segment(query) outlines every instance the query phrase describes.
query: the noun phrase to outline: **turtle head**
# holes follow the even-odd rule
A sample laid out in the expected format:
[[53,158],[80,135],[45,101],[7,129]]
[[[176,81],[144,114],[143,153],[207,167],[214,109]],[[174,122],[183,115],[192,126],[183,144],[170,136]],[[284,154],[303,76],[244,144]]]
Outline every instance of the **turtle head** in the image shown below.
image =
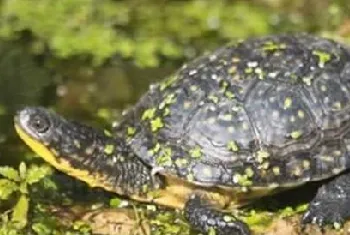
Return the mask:
[[113,143],[113,139],[94,129],[76,122],[67,120],[53,112],[41,107],[27,107],[17,112],[14,119],[15,124],[15,128],[21,139],[35,152],[54,167],[67,173],[71,173],[80,169],[85,171],[90,168],[95,167],[90,164],[92,159],[98,159],[104,152],[99,150],[110,143]]
[[17,112],[14,122],[15,122],[15,127],[17,132],[20,136],[30,147],[34,147],[34,152],[38,149],[33,145],[41,145],[49,147],[50,145],[55,144],[54,142],[63,137],[63,133],[61,133],[58,129],[64,121],[57,115],[43,108],[37,107],[27,107]]
[[46,109],[39,107],[28,107],[18,111],[14,118],[15,128],[20,137],[29,147],[46,161],[57,169],[85,182],[94,187],[101,187],[107,190],[130,196],[138,194],[146,188],[148,189],[158,187],[158,182],[154,181],[151,170],[136,156],[129,149],[122,138],[118,139],[91,127],[68,120]]

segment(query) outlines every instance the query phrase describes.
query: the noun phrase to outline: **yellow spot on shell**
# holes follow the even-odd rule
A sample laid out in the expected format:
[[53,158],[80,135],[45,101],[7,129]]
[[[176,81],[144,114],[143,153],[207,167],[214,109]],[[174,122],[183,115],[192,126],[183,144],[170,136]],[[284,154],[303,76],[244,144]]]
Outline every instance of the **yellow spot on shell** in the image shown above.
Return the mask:
[[104,132],[105,135],[109,137],[113,136],[112,135],[111,132],[105,129]]
[[311,77],[305,77],[302,79],[305,84],[309,86],[311,85],[312,79]]
[[323,51],[317,50],[316,50],[311,53],[316,56],[317,56],[319,61],[318,63],[319,67],[324,67],[325,63],[326,63],[331,59],[331,55],[328,53]]
[[168,87],[175,83],[176,79],[177,81],[177,77],[178,76],[174,75],[167,78],[167,79],[163,81],[163,82],[160,86],[160,90],[162,91],[166,89]]
[[112,154],[114,150],[114,145],[110,144],[106,145],[104,147],[104,153],[106,153],[108,155]]
[[229,85],[227,81],[223,80],[225,81],[222,81],[220,85],[221,89],[225,91],[227,89],[228,85]]
[[208,95],[208,99],[214,103],[218,103],[219,99],[217,96],[210,95],[209,97]]
[[228,71],[229,74],[232,74],[236,73],[237,69],[237,67],[235,66],[233,66],[229,68]]
[[257,157],[257,161],[260,163],[264,161],[264,159],[266,159],[271,155],[266,151],[262,150],[258,150],[256,155]]
[[160,154],[159,153],[159,157],[158,155],[156,159],[157,164],[158,164],[162,166],[170,166],[172,163],[172,158],[171,160],[172,152],[171,148],[167,147],[165,148],[163,148]]
[[244,172],[245,172],[245,173],[249,178],[253,177],[254,173],[255,172],[251,169],[253,168],[247,167],[249,168],[246,168]]
[[290,118],[290,122],[295,122],[296,120],[296,118],[293,114]]
[[232,115],[230,114],[226,114],[222,116],[221,115],[221,119],[225,121],[231,121],[232,119]]
[[310,161],[308,160],[303,160],[303,167],[305,170],[309,170],[310,168]]
[[244,130],[248,130],[249,128],[249,124],[248,123],[244,121],[242,124],[243,131]]
[[239,151],[239,148],[236,142],[234,141],[229,141],[227,145],[228,150],[235,152]]
[[188,160],[184,158],[178,158],[175,160],[175,164],[179,167],[184,167],[188,165]]
[[297,113],[299,118],[302,119],[305,117],[305,114],[303,110],[298,110],[298,112]]
[[176,100],[175,94],[173,93],[171,93],[167,95],[164,99],[164,103],[167,104],[171,104],[175,102]]
[[190,150],[190,156],[193,158],[200,158],[202,155],[202,151],[200,147],[198,146],[194,147],[196,148]]
[[338,157],[342,155],[342,152],[338,150],[334,150],[336,151],[333,151],[334,156]]
[[284,109],[287,109],[291,107],[292,105],[292,98],[291,97],[287,97],[284,102]]
[[190,85],[190,90],[194,92],[197,91],[198,87],[194,85],[192,85],[191,87]]
[[194,175],[191,173],[189,173],[186,177],[188,181],[194,181]]
[[170,114],[170,109],[169,108],[165,108],[164,111],[163,116],[171,115]]
[[301,168],[299,167],[295,167],[293,170],[292,174],[296,176],[301,176],[302,172]]
[[157,117],[157,118],[151,121],[151,128],[152,132],[154,132],[158,130],[163,127],[164,127],[164,123],[162,121],[160,117]]
[[280,168],[278,166],[274,166],[272,169],[272,170],[275,176],[276,175],[280,175]]
[[154,117],[156,109],[154,108],[150,109],[146,109],[143,113],[141,119],[143,120],[152,119]]
[[203,173],[206,177],[211,177],[212,175],[212,171],[210,167],[206,167],[202,169]]
[[326,155],[324,155],[320,157],[321,160],[325,162],[331,162],[329,163],[333,162],[334,162],[334,161],[333,157]]
[[230,91],[225,91],[224,95],[228,98],[231,99],[235,97],[235,95]]
[[223,220],[227,223],[233,222],[236,221],[236,218],[232,216],[226,215],[223,217]]
[[340,110],[342,107],[341,102],[335,102],[334,101],[333,106],[335,109]]
[[250,180],[249,181],[249,177],[247,175],[235,174],[234,177],[234,181],[238,183],[241,186],[250,186],[254,183]]
[[207,120],[208,124],[214,124],[216,122],[216,118],[212,117]]
[[134,127],[128,127],[127,130],[127,135],[129,136],[133,136],[134,135],[136,131]]
[[160,148],[160,144],[158,143],[156,143],[154,147],[150,150],[148,151],[152,154],[150,155],[154,155],[154,154],[159,152]]
[[244,69],[244,72],[247,74],[251,74],[253,72],[253,68],[249,67],[248,67]]
[[187,101],[185,101],[183,105],[184,109],[189,109],[191,106],[191,102]]
[[94,149],[92,146],[91,147],[87,147],[85,150],[85,152],[87,155],[91,155],[93,153]]
[[290,135],[292,139],[297,139],[301,137],[302,133],[301,131],[293,131]]
[[78,150],[81,146],[80,142],[79,141],[79,140],[74,139],[73,142],[76,148],[77,146]]
[[233,63],[237,63],[237,62],[241,61],[241,59],[237,57],[233,57],[232,60]]
[[268,163],[270,162],[263,162],[260,167],[262,168],[260,169],[264,169],[267,170],[268,169],[270,164]]
[[268,42],[266,42],[264,46],[261,48],[265,51],[271,51],[282,50],[286,48],[286,44],[282,43],[277,43],[270,41]]

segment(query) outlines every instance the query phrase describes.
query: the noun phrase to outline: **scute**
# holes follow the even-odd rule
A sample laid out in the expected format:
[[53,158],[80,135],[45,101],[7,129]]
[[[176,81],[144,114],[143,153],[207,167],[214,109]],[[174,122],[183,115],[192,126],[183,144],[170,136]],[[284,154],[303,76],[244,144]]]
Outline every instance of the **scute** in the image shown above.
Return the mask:
[[291,87],[285,84],[276,85],[270,82],[262,81],[256,85],[245,105],[252,121],[255,125],[259,139],[265,144],[270,146],[283,147],[301,139],[305,139],[316,130],[317,126],[316,126],[313,114],[309,109],[302,92],[302,87]]
[[163,82],[152,87],[133,108],[125,114],[124,120],[114,131],[124,133],[133,151],[146,163],[162,174],[172,175],[202,185],[210,185],[247,188],[286,186],[297,185],[307,181],[324,179],[349,168],[349,158],[350,92],[350,53],[349,49],[333,41],[304,34],[294,34],[263,37],[251,39],[223,47],[186,65]]

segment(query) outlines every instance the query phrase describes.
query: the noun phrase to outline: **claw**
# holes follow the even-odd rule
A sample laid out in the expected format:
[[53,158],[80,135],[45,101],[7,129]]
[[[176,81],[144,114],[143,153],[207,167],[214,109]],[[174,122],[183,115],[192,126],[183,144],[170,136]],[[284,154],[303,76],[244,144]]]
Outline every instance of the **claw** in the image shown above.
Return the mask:
[[309,210],[306,212],[305,212],[301,220],[303,226],[306,226],[304,225],[311,222],[310,214],[311,214]]
[[325,218],[321,217],[320,218],[314,217],[312,223],[316,224],[322,229],[324,226],[324,219]]

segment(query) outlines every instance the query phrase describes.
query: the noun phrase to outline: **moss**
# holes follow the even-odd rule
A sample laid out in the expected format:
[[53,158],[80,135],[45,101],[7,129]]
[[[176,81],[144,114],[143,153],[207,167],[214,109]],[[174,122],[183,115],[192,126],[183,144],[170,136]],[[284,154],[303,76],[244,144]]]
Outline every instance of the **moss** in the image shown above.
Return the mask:
[[316,56],[317,56],[319,61],[318,63],[320,67],[324,67],[325,64],[331,60],[331,55],[329,53],[317,50],[316,50],[311,53]]
[[114,151],[114,145],[110,144],[108,146],[107,144],[104,148],[104,153],[108,155],[111,155]]
[[143,113],[141,119],[144,120],[148,120],[153,119],[153,118],[155,114],[156,110],[155,108],[149,108],[151,109],[146,109]]
[[272,51],[272,52],[280,50],[286,49],[286,45],[282,43],[283,44],[275,43],[271,41],[272,42],[269,42],[265,43],[265,44],[262,48],[262,50],[267,51]]
[[159,235],[167,234],[172,235],[184,234],[188,234],[190,233],[190,229],[187,222],[184,219],[178,212],[157,211],[157,216],[156,214],[155,218],[150,221],[154,229],[152,234]]
[[266,227],[271,224],[271,223],[273,219],[272,213],[263,211],[250,210],[248,213],[248,215],[244,217],[242,217],[243,221],[245,222],[252,227],[256,229],[257,228]]
[[194,148],[189,151],[190,152],[190,156],[193,158],[201,158],[202,156],[202,150],[200,146],[195,146]]
[[152,132],[156,132],[157,131],[161,128],[165,126],[164,125],[163,120],[159,117],[158,117],[153,120],[151,120],[150,125],[151,123],[151,128]]
[[136,131],[137,130],[133,127],[128,127],[127,130],[127,135],[130,136],[134,136],[134,135]]
[[228,150],[235,152],[239,151],[239,148],[236,142],[234,141],[229,141],[227,145]]
[[301,137],[302,136],[302,132],[298,130],[297,131],[293,131],[290,135],[291,135],[292,139],[297,139]]

